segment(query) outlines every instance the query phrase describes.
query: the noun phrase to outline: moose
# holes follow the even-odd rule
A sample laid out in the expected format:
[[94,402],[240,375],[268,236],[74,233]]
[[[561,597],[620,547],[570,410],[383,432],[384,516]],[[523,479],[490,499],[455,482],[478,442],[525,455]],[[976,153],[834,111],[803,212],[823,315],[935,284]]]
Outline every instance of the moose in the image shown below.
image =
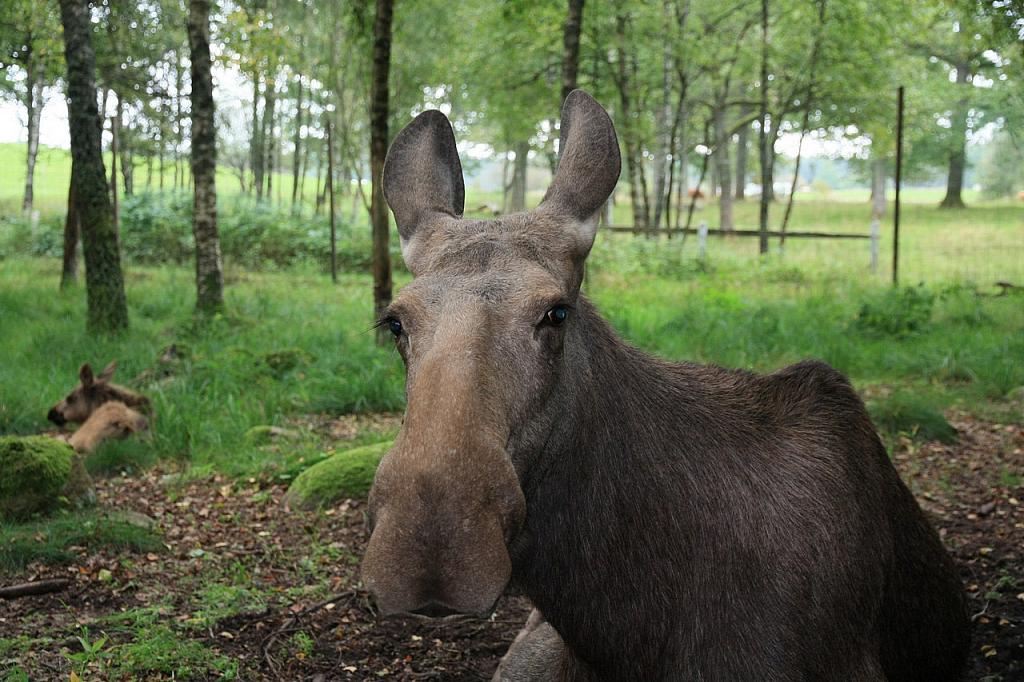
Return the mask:
[[47,418],[59,427],[69,423],[85,423],[97,408],[109,402],[116,401],[133,410],[148,411],[150,406],[149,399],[144,396],[111,381],[117,367],[117,361],[112,361],[96,376],[90,364],[86,363],[81,366],[79,372],[79,383],[60,401],[48,411]]
[[563,104],[557,172],[537,209],[486,221],[464,219],[464,183],[452,126],[438,110],[421,113],[396,136],[385,161],[382,187],[397,224],[403,258],[414,277],[381,316],[406,366],[407,411],[395,445],[379,464],[368,505],[369,538],[361,573],[382,615],[489,614],[510,583],[527,595],[537,609],[498,671],[499,679],[937,681],[958,679],[969,649],[969,622],[960,577],[936,533],[893,467],[857,393],[840,373],[820,361],[806,361],[768,375],[655,359],[621,341],[579,289],[601,209],[619,180],[620,158],[616,133],[607,112],[584,91],[573,91]]
[[133,434],[149,432],[149,421],[145,416],[119,401],[109,401],[96,408],[79,428],[65,438],[75,451],[86,455],[94,452],[102,442],[111,439],[123,439]]

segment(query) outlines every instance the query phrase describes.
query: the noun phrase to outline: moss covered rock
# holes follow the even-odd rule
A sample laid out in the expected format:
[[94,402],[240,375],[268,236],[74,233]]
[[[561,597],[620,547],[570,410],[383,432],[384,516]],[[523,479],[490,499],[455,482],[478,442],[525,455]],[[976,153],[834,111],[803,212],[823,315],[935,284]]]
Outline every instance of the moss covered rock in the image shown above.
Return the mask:
[[292,508],[316,509],[327,506],[342,499],[366,495],[372,485],[376,469],[381,459],[391,448],[393,441],[387,441],[338,453],[310,467],[297,476],[291,485],[285,497],[285,502]]
[[64,442],[41,436],[18,437],[13,435],[0,438],[0,517],[15,519],[24,518],[36,512],[47,511],[54,507],[69,481],[76,457],[72,448]]

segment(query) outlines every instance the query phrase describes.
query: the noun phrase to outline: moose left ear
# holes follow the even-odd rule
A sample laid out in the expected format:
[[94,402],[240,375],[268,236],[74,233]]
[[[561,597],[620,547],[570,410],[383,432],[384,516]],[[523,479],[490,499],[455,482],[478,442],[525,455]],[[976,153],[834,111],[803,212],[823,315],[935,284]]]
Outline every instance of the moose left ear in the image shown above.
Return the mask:
[[88,388],[94,383],[94,375],[90,363],[84,363],[80,368],[79,375],[80,381],[83,387]]
[[98,376],[96,380],[101,382],[105,382],[111,380],[116,370],[117,366],[117,361],[115,360],[109,363],[101,372]]
[[401,240],[401,250],[406,263],[413,271],[417,248],[431,228],[431,218],[444,217],[460,218],[464,210],[464,182],[453,129],[446,116],[441,111],[431,110],[420,114],[397,135],[388,151],[383,171],[383,193],[394,214]]
[[585,257],[593,244],[600,210],[614,189],[619,177],[621,166],[619,146],[613,124],[607,112],[593,97],[581,90],[573,90],[565,100],[561,116],[559,150],[560,160],[556,173],[539,207],[572,222],[572,229],[577,232],[580,256]]

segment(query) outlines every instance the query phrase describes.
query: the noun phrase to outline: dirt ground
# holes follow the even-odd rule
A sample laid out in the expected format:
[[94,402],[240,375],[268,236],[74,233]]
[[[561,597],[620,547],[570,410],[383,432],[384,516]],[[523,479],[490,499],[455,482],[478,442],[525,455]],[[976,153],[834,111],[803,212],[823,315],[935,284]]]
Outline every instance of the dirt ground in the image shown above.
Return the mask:
[[[83,649],[80,632],[106,633],[108,650],[132,639],[131,614],[151,606],[173,630],[238,663],[240,680],[426,679],[486,680],[528,613],[528,605],[522,598],[506,597],[492,619],[380,620],[357,583],[358,563],[366,542],[363,500],[350,500],[320,514],[288,511],[280,506],[284,485],[252,479],[234,483],[217,477],[170,484],[162,471],[152,471],[138,478],[117,477],[99,483],[100,504],[137,511],[157,520],[166,551],[132,555],[81,550],[72,566],[32,566],[16,575],[0,575],[0,584],[56,577],[71,578],[71,587],[59,593],[0,602],[0,639],[21,637],[32,646],[0,658],[0,669],[17,663],[36,680],[68,679],[73,666],[86,679],[108,679],[123,674],[99,660],[85,664],[68,660]],[[941,532],[957,563],[968,591],[975,628],[968,680],[1024,680],[1024,428],[950,415],[961,436],[957,444],[898,442],[894,461]],[[197,600],[211,585],[242,585],[251,598],[246,608]],[[170,678],[137,672],[138,679]]]

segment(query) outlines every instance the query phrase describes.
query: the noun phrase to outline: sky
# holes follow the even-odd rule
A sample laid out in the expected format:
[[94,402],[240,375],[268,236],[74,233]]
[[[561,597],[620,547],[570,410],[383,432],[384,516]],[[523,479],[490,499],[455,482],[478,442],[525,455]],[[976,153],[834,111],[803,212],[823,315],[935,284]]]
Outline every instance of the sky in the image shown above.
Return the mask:
[[[816,131],[806,137],[803,144],[803,157],[837,157],[846,158],[865,156],[870,142],[853,131],[853,135],[824,135]],[[66,103],[59,88],[47,88],[46,101],[41,119],[40,142],[44,145],[63,148],[70,148]],[[249,90],[237,69],[217,65],[214,69],[214,81],[217,94],[217,105],[220,112],[235,111],[240,123],[245,99],[249,94]],[[26,142],[25,109],[15,102],[0,99],[0,142]],[[783,133],[777,144],[776,151],[791,158],[796,156],[801,137],[794,133]],[[494,152],[489,146],[466,141],[459,147],[463,153],[476,158],[486,158]],[[992,131],[977,131],[972,142],[983,144],[990,140]],[[113,114],[113,102],[108,107]]]

